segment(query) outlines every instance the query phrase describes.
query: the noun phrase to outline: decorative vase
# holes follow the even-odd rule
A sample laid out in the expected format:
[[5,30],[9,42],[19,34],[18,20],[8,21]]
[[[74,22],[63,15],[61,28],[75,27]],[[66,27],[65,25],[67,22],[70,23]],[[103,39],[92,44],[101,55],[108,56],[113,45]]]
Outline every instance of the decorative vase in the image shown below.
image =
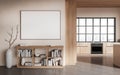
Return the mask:
[[12,50],[10,49],[9,48],[6,52],[6,67],[8,68],[12,68]]

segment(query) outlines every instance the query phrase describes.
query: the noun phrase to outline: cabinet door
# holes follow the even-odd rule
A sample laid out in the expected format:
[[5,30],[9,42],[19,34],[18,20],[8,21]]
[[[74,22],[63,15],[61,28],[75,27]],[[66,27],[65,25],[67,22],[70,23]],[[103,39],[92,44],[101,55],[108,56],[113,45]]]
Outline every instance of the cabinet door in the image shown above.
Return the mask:
[[113,53],[113,46],[108,46],[110,47],[106,47],[106,53]]
[[113,43],[106,43],[106,49],[105,47],[106,51],[104,52],[109,53],[113,53]]
[[91,47],[90,43],[79,43],[77,46],[77,53],[78,57],[81,53],[85,53],[90,54],[91,52]]
[[78,57],[81,53],[86,53],[90,54],[90,48],[87,46],[83,47],[77,47],[77,53]]

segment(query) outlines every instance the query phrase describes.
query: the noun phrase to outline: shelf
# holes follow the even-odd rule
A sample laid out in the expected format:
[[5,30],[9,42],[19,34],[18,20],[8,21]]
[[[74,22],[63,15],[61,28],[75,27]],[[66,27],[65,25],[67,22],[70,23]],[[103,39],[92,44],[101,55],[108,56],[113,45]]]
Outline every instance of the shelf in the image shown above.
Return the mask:
[[[17,67],[20,68],[62,68],[63,66],[62,67],[63,63],[63,46],[51,46],[47,45],[49,46],[17,46],[16,49],[18,54],[17,55]],[[20,57],[18,56],[22,56],[20,55],[24,56],[28,55],[26,56],[33,56],[31,57]],[[31,65],[31,64],[28,63],[26,62],[29,62],[29,60],[32,64],[33,65],[31,66],[29,66],[30,64]],[[27,64],[28,66],[26,66],[25,65],[24,67],[25,63],[27,63]],[[39,56],[37,58],[35,55],[35,54]],[[55,57],[51,57],[51,55],[53,56],[54,54]],[[24,60],[21,58],[26,58]],[[50,65],[48,66],[43,66],[45,65]],[[23,64],[24,63],[24,65],[21,65],[19,64]],[[59,59],[56,58],[61,58]],[[51,51],[53,52],[51,53]],[[53,51],[52,50],[53,50],[55,51]],[[61,57],[58,57],[59,56]],[[32,58],[32,61],[31,60]],[[55,65],[57,66],[54,66]]]
[[[40,57],[36,57],[36,56],[33,58],[42,58]],[[47,57],[46,55],[45,57]]]
[[61,57],[48,57],[48,59],[51,58],[63,58]]
[[19,66],[19,68],[63,68],[63,66],[31,66],[33,67],[25,66]]
[[31,57],[17,57],[20,58],[33,58]]

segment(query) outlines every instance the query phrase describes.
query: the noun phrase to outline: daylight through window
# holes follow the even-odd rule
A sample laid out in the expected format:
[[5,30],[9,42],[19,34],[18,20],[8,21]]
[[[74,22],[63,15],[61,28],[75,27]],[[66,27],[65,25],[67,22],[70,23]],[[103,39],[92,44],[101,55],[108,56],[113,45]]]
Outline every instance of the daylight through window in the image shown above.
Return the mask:
[[76,37],[77,41],[78,42],[114,42],[115,40],[115,26],[116,22],[115,24],[116,18],[114,17],[77,17],[77,19],[76,23],[77,21],[76,25],[77,23],[76,27],[77,39]]

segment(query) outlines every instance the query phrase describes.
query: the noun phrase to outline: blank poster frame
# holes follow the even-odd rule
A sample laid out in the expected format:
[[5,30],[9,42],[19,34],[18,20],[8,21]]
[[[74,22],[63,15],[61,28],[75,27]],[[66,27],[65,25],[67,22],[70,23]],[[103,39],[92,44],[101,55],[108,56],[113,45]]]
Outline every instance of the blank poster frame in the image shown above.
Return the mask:
[[61,38],[61,11],[59,10],[21,10],[20,13],[20,39],[23,40],[60,40]]

